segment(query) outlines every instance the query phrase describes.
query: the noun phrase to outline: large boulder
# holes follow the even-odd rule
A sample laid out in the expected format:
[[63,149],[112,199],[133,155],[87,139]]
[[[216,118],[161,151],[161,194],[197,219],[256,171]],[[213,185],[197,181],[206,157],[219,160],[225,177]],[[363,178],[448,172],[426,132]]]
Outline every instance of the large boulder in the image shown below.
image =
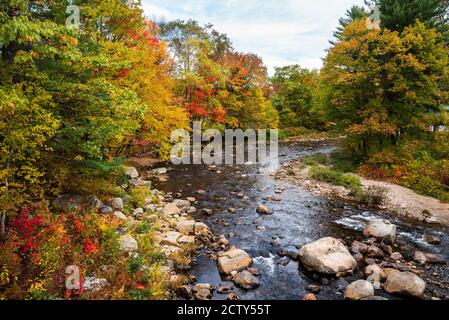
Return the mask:
[[364,235],[368,237],[372,237],[392,243],[394,243],[396,239],[396,235],[397,227],[389,221],[380,219],[371,220],[367,227],[363,232]]
[[229,274],[243,270],[251,266],[252,264],[252,259],[244,250],[233,248],[228,251],[220,254],[218,257],[218,268],[221,274]]
[[359,300],[370,297],[374,296],[374,289],[373,285],[369,282],[364,280],[359,280],[352,283],[346,288],[345,293],[345,299],[352,300]]
[[239,287],[243,289],[248,290],[253,289],[260,286],[260,282],[253,274],[246,270],[244,270],[233,277],[233,282]]
[[386,292],[393,294],[397,294],[421,298],[423,297],[427,286],[425,282],[419,277],[413,273],[409,272],[390,272],[386,281],[383,287]]
[[65,194],[57,197],[53,202],[53,207],[57,210],[64,212],[92,211],[100,210],[104,206],[102,202],[98,198],[94,196],[85,196],[77,194]]
[[300,260],[304,267],[310,271],[314,271],[319,273],[332,275],[350,273],[355,269],[357,264],[356,261],[341,241],[331,237],[327,237],[312,243],[305,245],[300,249],[299,254]]

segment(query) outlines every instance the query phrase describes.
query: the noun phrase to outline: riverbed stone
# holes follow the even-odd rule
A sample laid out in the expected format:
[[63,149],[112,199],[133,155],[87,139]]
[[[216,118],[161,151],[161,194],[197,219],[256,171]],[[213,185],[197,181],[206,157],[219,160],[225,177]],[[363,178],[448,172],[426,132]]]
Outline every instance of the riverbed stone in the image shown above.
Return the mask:
[[373,245],[369,247],[367,251],[367,256],[373,258],[379,258],[379,259],[384,257],[385,255],[383,251],[383,250],[378,247],[374,245]]
[[198,284],[194,286],[192,290],[194,298],[197,300],[210,300],[212,297],[212,292],[213,286],[209,284]]
[[230,274],[235,271],[240,271],[246,269],[252,265],[252,258],[243,250],[235,248],[231,248],[229,251],[219,254],[217,262],[220,273],[225,274]]
[[195,228],[195,221],[193,220],[181,220],[177,222],[176,226],[176,230],[186,235],[189,235],[194,234]]
[[346,288],[345,293],[345,299],[352,300],[359,300],[373,296],[374,296],[374,289],[373,285],[369,282],[364,280],[359,280],[352,283]]
[[304,301],[316,301],[318,300],[317,296],[313,293],[310,293],[306,294],[303,298]]
[[132,179],[135,179],[139,177],[139,174],[136,168],[132,166],[125,166],[124,169],[125,176]]
[[165,217],[169,217],[178,214],[182,213],[181,212],[180,208],[178,207],[176,203],[169,203],[165,205],[162,212]]
[[122,235],[119,239],[120,246],[123,252],[130,253],[128,252],[133,252],[138,250],[138,244],[136,240],[130,235],[128,234],[124,234],[126,235]]
[[165,245],[176,246],[178,246],[179,245],[178,240],[184,235],[180,233],[174,231],[170,231],[163,234],[160,242]]
[[416,262],[422,265],[425,265],[427,263],[427,259],[426,255],[422,252],[421,251],[417,251],[414,253],[413,260]]
[[267,214],[265,215],[273,214],[273,210],[265,205],[261,204],[257,207],[256,211],[261,214]]
[[446,264],[446,262],[445,258],[440,255],[432,253],[425,253],[426,259],[427,259],[427,263],[434,264]]
[[397,261],[403,260],[403,257],[401,253],[397,252],[393,252],[390,257],[392,260]]
[[355,254],[364,254],[366,253],[368,249],[368,245],[367,245],[363,243],[358,241],[354,241],[351,246],[351,252]]
[[441,239],[435,236],[431,235],[426,235],[424,238],[427,243],[434,245],[440,245],[442,241],[441,240]]
[[387,279],[383,286],[384,290],[392,294],[396,294],[410,296],[419,298],[423,298],[427,285],[422,279],[413,273],[409,272],[390,272]]
[[250,290],[260,286],[260,282],[253,274],[246,270],[244,270],[233,277],[233,282],[239,287],[246,290]]
[[385,281],[387,277],[387,275],[383,269],[378,265],[377,264],[373,264],[366,267],[364,272],[365,274],[365,276],[370,277],[374,279],[378,279],[380,281]]
[[352,256],[342,242],[335,238],[327,237],[312,243],[305,245],[300,249],[299,254],[300,260],[304,267],[310,271],[313,271],[324,274],[329,274],[333,275],[353,272],[357,264],[356,260]]
[[368,237],[376,237],[374,238],[394,243],[396,239],[397,226],[388,221],[380,219],[376,219],[369,222],[368,226],[363,232],[364,235]]

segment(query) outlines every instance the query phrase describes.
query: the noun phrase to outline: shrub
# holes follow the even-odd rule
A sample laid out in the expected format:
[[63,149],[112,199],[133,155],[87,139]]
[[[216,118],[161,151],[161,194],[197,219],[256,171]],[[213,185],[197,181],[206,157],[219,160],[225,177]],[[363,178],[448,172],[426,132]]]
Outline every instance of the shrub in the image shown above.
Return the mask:
[[132,187],[129,193],[130,197],[130,204],[134,207],[144,207],[146,204],[146,198],[151,195],[151,192],[149,188],[145,186]]
[[387,192],[387,190],[385,187],[371,186],[366,189],[367,190],[362,190],[355,195],[358,201],[366,205],[371,206],[379,206],[383,204],[385,200]]
[[309,174],[311,178],[321,181],[344,187],[349,189],[353,192],[357,192],[361,190],[362,184],[360,180],[357,176],[350,174],[345,174],[339,171],[331,169],[332,168],[315,166],[310,169]]
[[317,154],[304,157],[301,161],[302,164],[306,166],[325,165],[327,164],[329,160],[327,155],[320,153]]

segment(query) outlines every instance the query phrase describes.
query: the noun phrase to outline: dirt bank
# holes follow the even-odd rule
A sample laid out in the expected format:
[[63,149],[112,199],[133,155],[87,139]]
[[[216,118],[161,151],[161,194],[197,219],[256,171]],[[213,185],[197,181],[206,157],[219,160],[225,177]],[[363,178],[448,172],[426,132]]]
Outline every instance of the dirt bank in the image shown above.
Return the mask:
[[[445,225],[449,225],[449,203],[443,203],[435,198],[419,195],[414,191],[398,185],[390,183],[365,179],[359,176],[360,179],[365,189],[372,187],[381,187],[385,189],[385,199],[380,209],[388,211],[395,214],[412,218],[430,223],[439,223]],[[309,168],[300,168],[301,160],[295,160],[284,164],[279,171],[275,174],[276,178],[287,181],[293,184],[301,186],[312,193],[321,195],[327,197],[335,198],[335,197],[350,201],[356,200],[351,194],[350,190],[340,186],[336,186],[311,179],[308,174]]]

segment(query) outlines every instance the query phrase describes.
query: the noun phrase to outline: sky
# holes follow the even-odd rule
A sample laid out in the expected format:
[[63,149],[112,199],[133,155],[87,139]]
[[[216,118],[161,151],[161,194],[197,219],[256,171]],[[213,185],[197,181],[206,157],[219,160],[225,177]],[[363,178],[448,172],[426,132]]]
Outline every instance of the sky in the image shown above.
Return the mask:
[[343,16],[348,8],[355,4],[362,5],[364,0],[142,0],[145,15],[152,19],[181,20],[194,19],[203,24],[212,23],[216,30],[229,36],[235,50],[248,53],[254,53],[262,57],[271,75],[274,73],[274,68],[292,64],[297,64],[310,69],[322,67],[322,59],[325,55],[325,50],[329,48],[329,41],[338,24],[339,18]]

